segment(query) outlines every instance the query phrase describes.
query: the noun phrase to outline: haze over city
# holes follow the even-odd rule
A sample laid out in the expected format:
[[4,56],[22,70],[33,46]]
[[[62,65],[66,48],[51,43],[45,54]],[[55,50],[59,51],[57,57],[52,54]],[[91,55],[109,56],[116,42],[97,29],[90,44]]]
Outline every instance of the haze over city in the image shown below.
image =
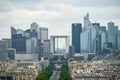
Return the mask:
[[20,28],[25,30],[25,29],[29,28],[31,23],[34,22],[36,22],[40,25],[38,26],[47,27],[49,30],[49,35],[55,35],[53,34],[60,35],[65,35],[63,34],[71,35],[71,23],[83,23],[83,16],[88,12],[89,12],[91,21],[94,22],[96,22],[95,21],[100,23],[100,25],[104,25],[107,26],[107,22],[113,21],[118,26],[120,26],[120,5],[120,1],[118,0],[90,0],[92,1],[84,0],[56,0],[58,1],[54,0],[1,0],[0,3],[0,37],[1,39],[6,37],[10,38],[10,27],[12,26],[16,28]]

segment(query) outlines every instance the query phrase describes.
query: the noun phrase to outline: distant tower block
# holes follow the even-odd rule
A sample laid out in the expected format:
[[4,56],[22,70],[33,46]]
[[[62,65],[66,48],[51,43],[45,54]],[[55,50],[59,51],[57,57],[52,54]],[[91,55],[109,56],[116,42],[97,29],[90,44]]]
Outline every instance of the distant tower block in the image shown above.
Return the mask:
[[[51,49],[51,53],[68,53],[69,52],[69,48],[70,40],[69,36],[50,36],[50,41],[51,47],[50,47]],[[58,43],[59,40],[57,39],[65,39],[65,43],[64,52],[59,52],[58,50],[54,50],[56,49],[56,45],[58,49],[59,43],[58,45],[59,41]],[[62,45],[62,41],[61,44],[59,45]],[[63,43],[63,45],[64,45],[64,44]]]

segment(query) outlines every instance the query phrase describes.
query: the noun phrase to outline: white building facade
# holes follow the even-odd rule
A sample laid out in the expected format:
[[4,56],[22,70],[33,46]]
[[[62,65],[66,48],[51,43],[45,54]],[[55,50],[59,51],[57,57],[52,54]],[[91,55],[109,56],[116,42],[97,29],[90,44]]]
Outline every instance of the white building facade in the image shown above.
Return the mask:
[[33,39],[27,39],[26,42],[26,53],[36,53],[37,41],[37,39],[35,38],[31,38]]

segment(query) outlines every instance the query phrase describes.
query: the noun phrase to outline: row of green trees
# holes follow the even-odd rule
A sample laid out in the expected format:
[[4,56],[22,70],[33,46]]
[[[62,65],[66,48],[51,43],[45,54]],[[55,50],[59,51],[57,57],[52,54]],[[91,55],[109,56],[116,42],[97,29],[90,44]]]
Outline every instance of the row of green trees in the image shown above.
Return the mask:
[[61,69],[60,78],[59,80],[72,80],[72,79],[69,73],[68,66],[67,64],[63,64]]
[[37,76],[36,80],[49,80],[49,79],[52,74],[53,68],[54,70],[54,66],[55,65],[51,64],[49,66],[44,69],[46,70],[44,70]]

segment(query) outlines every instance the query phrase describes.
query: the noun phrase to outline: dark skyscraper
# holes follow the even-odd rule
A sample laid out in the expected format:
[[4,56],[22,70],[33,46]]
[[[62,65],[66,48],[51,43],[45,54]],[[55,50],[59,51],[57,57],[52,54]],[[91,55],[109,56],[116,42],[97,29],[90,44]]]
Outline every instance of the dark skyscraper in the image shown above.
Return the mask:
[[13,35],[17,34],[17,30],[15,28],[11,27],[11,33],[12,45],[12,49],[13,47]]
[[17,52],[26,51],[26,38],[27,37],[23,36],[22,32],[19,32],[19,29],[17,33],[17,30],[15,28],[11,27],[11,32],[12,44],[12,48],[15,48]]
[[117,38],[118,26],[116,26],[115,27],[114,22],[108,22],[108,34],[107,32],[108,38],[108,42],[112,43],[112,45],[113,49],[117,49]]
[[69,58],[73,58],[73,57],[75,53],[75,48],[72,44],[72,46],[69,46]]
[[80,53],[80,34],[82,31],[82,24],[80,23],[73,23],[72,26],[72,44],[75,48],[75,53]]
[[23,37],[22,34],[14,34],[16,35],[11,35],[13,36],[12,39],[12,48],[15,48],[17,52],[26,51],[26,37]]
[[12,35],[17,34],[17,30],[15,28],[11,27],[11,38],[12,36]]
[[100,26],[100,31],[107,33],[106,32],[106,26]]
[[15,60],[16,49],[12,48],[8,48],[7,50],[8,56],[10,60]]

